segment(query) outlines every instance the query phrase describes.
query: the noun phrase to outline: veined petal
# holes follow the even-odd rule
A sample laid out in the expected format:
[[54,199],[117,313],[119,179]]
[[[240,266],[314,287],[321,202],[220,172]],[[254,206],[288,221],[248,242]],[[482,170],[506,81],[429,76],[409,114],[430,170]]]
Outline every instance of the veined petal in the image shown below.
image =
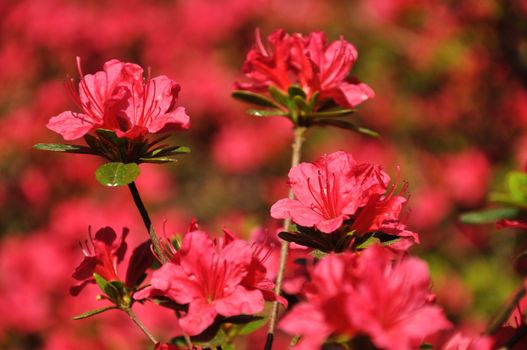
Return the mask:
[[189,305],[188,311],[185,317],[179,319],[180,327],[189,335],[197,335],[201,333],[214,322],[215,317],[217,316],[217,312],[213,305],[208,303],[203,300],[197,300]]
[[69,111],[65,111],[58,115],[51,118],[46,126],[51,130],[61,134],[65,140],[75,140],[82,137],[90,131],[94,126],[94,120],[89,116],[85,114],[76,113]]
[[165,114],[151,120],[147,127],[149,132],[153,133],[162,132],[168,130],[186,130],[190,128],[190,118],[186,113],[184,107],[177,107],[174,111]]
[[262,312],[265,302],[261,291],[257,290],[248,290],[240,285],[236,287],[233,293],[223,298],[214,301],[214,306],[218,313],[224,316],[246,315],[250,315]]
[[297,200],[286,199],[282,199],[277,202],[271,207],[271,215],[273,218],[282,219],[289,217],[291,217],[294,222],[302,226],[308,227],[312,227],[319,222],[326,219],[323,216],[317,213],[313,210]]
[[181,304],[186,304],[202,298],[202,294],[195,281],[191,280],[189,277],[181,267],[172,263],[167,263],[153,273],[151,284],[152,288],[161,291],[164,295]]
[[356,83],[356,84],[345,82],[343,82],[335,89],[327,92],[327,95],[333,97],[338,104],[344,107],[352,108],[360,104],[365,101],[374,97],[375,95],[374,91],[367,85],[363,83]]

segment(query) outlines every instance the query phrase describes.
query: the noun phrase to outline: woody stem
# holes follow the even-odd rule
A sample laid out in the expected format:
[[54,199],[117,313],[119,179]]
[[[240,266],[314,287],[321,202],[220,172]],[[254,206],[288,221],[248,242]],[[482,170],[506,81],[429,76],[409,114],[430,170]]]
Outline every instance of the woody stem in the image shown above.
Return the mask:
[[135,184],[135,182],[131,182],[128,186],[134,200],[134,202],[140,213],[149,235],[152,243],[154,252],[159,259],[160,259],[161,263],[165,263],[170,260],[161,248],[159,241],[148,213],[139,194],[138,190]]
[[[300,162],[302,146],[304,141],[304,135],[307,127],[295,127],[294,132],[294,140],[292,146],[291,168],[297,166]],[[285,267],[288,253],[289,242],[284,240],[281,241],[280,259],[276,282],[275,291],[276,295],[280,296]],[[274,335],[278,312],[279,302],[275,300],[272,307],[267,337],[264,350],[271,350],[273,341]],[[291,223],[291,218],[286,218],[283,223],[282,231],[289,231],[289,227]],[[288,195],[288,199],[294,199],[294,194],[291,188]]]
[[157,344],[158,342],[156,338],[148,331],[142,322],[138,319],[136,314],[129,308],[122,310],[125,311],[130,318],[142,331],[148,338],[153,344]]

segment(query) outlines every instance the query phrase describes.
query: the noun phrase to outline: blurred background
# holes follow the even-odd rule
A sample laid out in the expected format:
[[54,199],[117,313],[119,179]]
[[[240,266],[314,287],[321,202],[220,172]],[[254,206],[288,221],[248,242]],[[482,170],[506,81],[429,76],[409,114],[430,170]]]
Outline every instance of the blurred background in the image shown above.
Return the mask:
[[[89,288],[75,299],[68,294],[72,272],[83,256],[77,242],[86,239],[90,224],[94,230],[109,225],[120,231],[123,226],[130,227],[129,248],[147,238],[127,188],[104,188],[95,181],[93,174],[101,160],[87,156],[35,151],[30,147],[37,142],[62,142],[60,137],[44,127],[50,117],[75,107],[62,85],[67,75],[76,77],[75,56],[81,56],[85,74],[100,70],[105,61],[114,58],[152,67],[153,75],[165,74],[182,85],[179,104],[185,106],[193,124],[190,131],[172,136],[171,143],[190,146],[193,152],[175,164],[158,166],[142,165],[138,186],[160,232],[183,232],[194,217],[205,229],[219,234],[224,226],[245,237],[258,227],[271,228],[278,226],[269,216],[269,206],[287,194],[286,177],[290,157],[291,125],[284,118],[256,118],[244,115],[245,106],[229,97],[235,81],[244,81],[240,68],[254,40],[254,29],[260,27],[264,36],[278,28],[304,33],[322,29],[332,42],[342,36],[357,47],[360,54],[352,73],[373,88],[377,96],[359,107],[358,123],[381,132],[382,139],[371,139],[334,128],[310,130],[302,159],[311,161],[323,153],[340,149],[352,152],[358,161],[380,163],[394,179],[399,165],[402,179],[409,182],[410,198],[407,221],[409,228],[420,233],[422,244],[411,251],[429,262],[433,277],[433,289],[452,322],[470,331],[479,332],[521,282],[511,265],[523,240],[519,232],[495,230],[493,226],[469,226],[459,223],[459,213],[485,207],[489,191],[502,189],[505,171],[524,168],[527,160],[527,0],[286,0],[150,0],[0,0],[0,349],[147,349],[149,343],[124,314],[112,311],[88,320],[73,321],[71,317],[98,306],[96,288]],[[165,342],[178,331],[172,313],[150,305],[137,305],[137,312],[149,329]]]

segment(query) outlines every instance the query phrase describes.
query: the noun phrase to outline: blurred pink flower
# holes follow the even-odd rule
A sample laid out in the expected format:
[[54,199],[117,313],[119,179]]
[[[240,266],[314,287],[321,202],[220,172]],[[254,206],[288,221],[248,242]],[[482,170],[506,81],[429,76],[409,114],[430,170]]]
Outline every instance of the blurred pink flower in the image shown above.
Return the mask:
[[466,205],[475,205],[484,198],[487,190],[487,185],[489,181],[490,169],[489,161],[481,151],[475,149],[471,150],[466,150],[460,153],[449,155],[444,158],[444,164],[442,176],[446,185],[449,189],[448,194],[454,199]]
[[175,103],[180,89],[179,85],[165,76],[160,76],[150,79],[150,71],[145,81],[143,77],[143,69],[138,65],[131,63],[124,63],[114,59],[104,63],[104,71],[99,71],[94,74],[83,74],[80,64],[80,58],[77,56],[77,67],[80,77],[78,93],[75,89],[73,79],[68,80],[67,87],[74,101],[82,111],[81,113],[66,111],[50,119],[48,128],[62,135],[66,141],[77,139],[98,128],[102,128],[115,131],[117,136],[135,139],[150,133],[156,133],[166,131],[170,129],[189,129],[189,119],[183,107],[176,107]]
[[312,273],[312,280],[304,288],[307,300],[298,304],[280,322],[279,327],[288,333],[302,336],[301,341],[295,349],[318,349],[327,337],[331,334],[350,337],[358,333],[366,333],[377,347],[398,350],[404,350],[418,347],[425,338],[440,330],[449,328],[450,324],[439,307],[432,305],[429,291],[430,279],[428,269],[424,262],[415,258],[406,258],[393,263],[391,252],[380,246],[373,246],[360,253],[347,253],[339,255],[328,255],[317,264]]
[[331,233],[340,227],[344,221],[356,213],[358,208],[366,205],[373,195],[382,195],[386,190],[389,179],[388,175],[378,166],[367,164],[357,165],[351,154],[341,151],[320,157],[315,163],[302,163],[290,170],[289,175],[289,184],[293,191],[295,199],[281,199],[271,207],[271,216],[278,219],[292,218],[294,222],[302,226],[314,227],[325,233]]

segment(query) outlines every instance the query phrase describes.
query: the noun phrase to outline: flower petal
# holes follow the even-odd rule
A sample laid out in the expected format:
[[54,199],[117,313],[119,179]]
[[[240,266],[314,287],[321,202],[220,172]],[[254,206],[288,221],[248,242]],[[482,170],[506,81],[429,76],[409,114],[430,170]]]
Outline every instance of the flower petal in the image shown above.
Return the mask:
[[58,115],[51,118],[48,123],[47,126],[49,129],[60,134],[66,140],[74,140],[82,137],[90,131],[94,127],[94,123],[93,119],[89,116],[85,114],[76,113],[69,111],[65,111]]
[[214,306],[218,313],[224,316],[249,315],[255,314],[262,311],[264,306],[264,299],[260,290],[248,290],[241,286],[237,286],[233,293],[226,297],[214,301]]
[[189,335],[197,335],[201,333],[208,327],[213,323],[217,313],[213,305],[209,304],[202,300],[197,300],[189,304],[188,312],[185,317],[184,317],[179,320],[181,328]]

